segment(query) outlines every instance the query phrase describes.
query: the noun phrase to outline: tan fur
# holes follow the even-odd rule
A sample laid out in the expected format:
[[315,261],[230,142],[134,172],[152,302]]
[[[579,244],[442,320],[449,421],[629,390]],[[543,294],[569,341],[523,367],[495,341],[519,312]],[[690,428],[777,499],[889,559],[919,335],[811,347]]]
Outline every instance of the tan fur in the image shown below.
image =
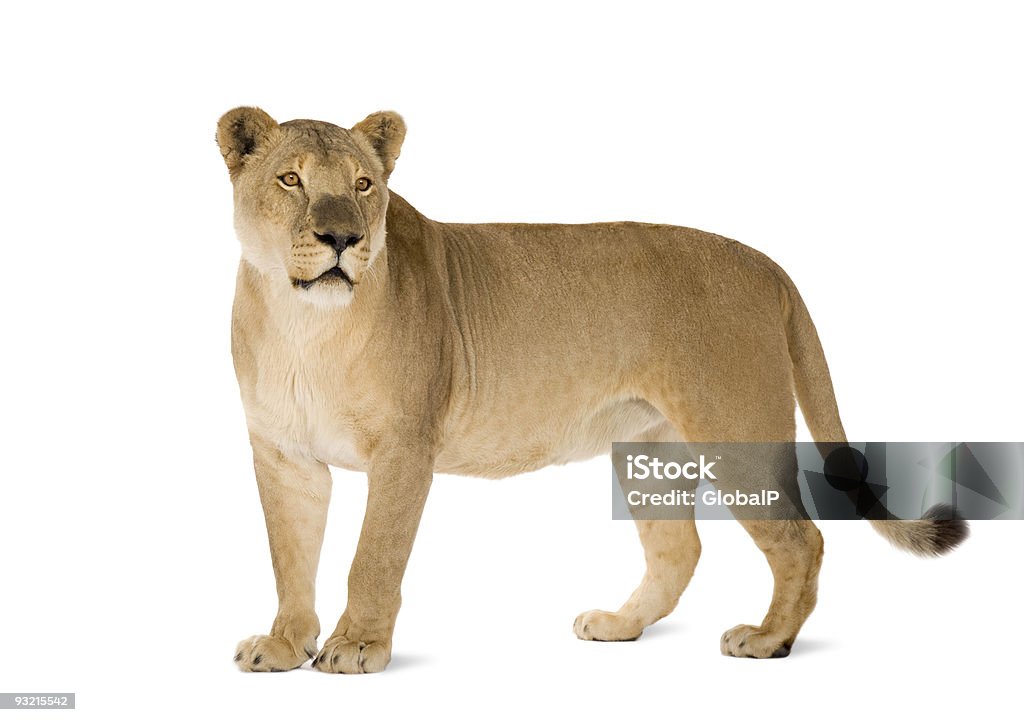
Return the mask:
[[[314,582],[331,486],[328,464],[369,473],[368,506],[350,575],[348,607],[313,663],[319,670],[339,672],[380,672],[388,663],[403,574],[434,471],[495,478],[609,452],[612,440],[788,441],[795,439],[794,388],[818,440],[844,441],[827,368],[811,321],[791,281],[769,258],[734,241],[692,229],[636,223],[578,225],[446,224],[428,220],[386,186],[406,130],[396,113],[375,113],[350,130],[311,120],[278,124],[258,108],[238,108],[222,117],[216,135],[235,188],[235,221],[242,248],[232,326],[232,349],[250,433],[278,588],[279,611],[269,634],[242,641],[235,659],[245,671],[292,669],[315,655],[319,624],[313,608]],[[744,526],[767,556],[776,580],[771,606],[761,625],[735,627],[722,637],[723,653],[766,658],[785,654],[814,606],[823,542],[812,522],[744,521]],[[700,543],[692,520],[637,522],[649,567],[642,583],[618,612],[587,611],[575,621],[581,639],[632,639],[673,609],[698,562]]]

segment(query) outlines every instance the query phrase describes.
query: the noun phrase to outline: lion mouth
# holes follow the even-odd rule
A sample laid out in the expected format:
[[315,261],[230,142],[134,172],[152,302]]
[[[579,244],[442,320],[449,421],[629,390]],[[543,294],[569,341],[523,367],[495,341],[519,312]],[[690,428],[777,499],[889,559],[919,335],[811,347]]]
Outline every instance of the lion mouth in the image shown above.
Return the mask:
[[323,283],[334,284],[340,281],[347,285],[350,290],[355,285],[342,268],[336,265],[313,279],[307,280],[292,278],[293,287],[307,289],[318,283]]

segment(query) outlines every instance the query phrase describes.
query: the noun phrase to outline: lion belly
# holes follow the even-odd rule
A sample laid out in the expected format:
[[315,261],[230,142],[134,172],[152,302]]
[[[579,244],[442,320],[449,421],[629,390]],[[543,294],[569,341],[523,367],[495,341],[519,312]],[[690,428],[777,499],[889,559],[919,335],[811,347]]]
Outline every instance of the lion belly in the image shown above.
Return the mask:
[[[439,456],[435,468],[440,472],[491,478],[500,478],[541,468],[553,464],[564,464],[610,453],[614,441],[628,441],[661,432],[665,425],[665,418],[647,402],[635,399],[620,399],[590,408],[549,410],[547,414],[527,420],[496,416],[487,421],[452,433]],[[511,428],[523,429],[525,433],[509,433]]]

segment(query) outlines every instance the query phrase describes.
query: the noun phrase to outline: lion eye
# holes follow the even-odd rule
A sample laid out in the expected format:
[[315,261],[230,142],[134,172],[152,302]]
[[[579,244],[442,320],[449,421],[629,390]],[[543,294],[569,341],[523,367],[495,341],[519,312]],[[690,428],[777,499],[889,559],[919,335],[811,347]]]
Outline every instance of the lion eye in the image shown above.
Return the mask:
[[361,177],[356,180],[355,186],[357,190],[361,192],[365,192],[369,190],[372,185],[372,181],[366,177]]
[[279,176],[279,180],[285,187],[297,187],[300,183],[300,178],[295,172],[290,172]]

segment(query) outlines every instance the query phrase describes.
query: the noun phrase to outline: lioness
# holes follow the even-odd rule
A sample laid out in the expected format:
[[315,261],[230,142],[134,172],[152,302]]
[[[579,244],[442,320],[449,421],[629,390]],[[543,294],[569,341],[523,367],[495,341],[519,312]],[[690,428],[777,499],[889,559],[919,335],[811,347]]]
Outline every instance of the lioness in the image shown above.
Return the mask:
[[[401,582],[434,471],[497,478],[607,453],[613,440],[787,441],[795,439],[795,394],[815,440],[845,441],[826,362],[808,311],[789,277],[767,257],[737,242],[693,229],[651,224],[447,224],[429,220],[387,187],[407,129],[395,112],[376,112],[349,130],[324,122],[297,120],[279,124],[261,109],[242,106],[222,116],[216,137],[234,187],[235,225],[242,249],[232,321],[233,358],[246,414],[277,584],[279,610],[269,633],[239,643],[235,660],[244,671],[278,671],[296,668],[309,659],[322,672],[381,672],[389,662]],[[770,608],[760,625],[741,625],[724,632],[720,650],[727,655],[762,658],[786,656],[815,603],[823,540],[811,521],[740,521],[767,557],[776,581]],[[702,551],[693,521],[638,521],[648,569],[642,583],[618,611],[585,611],[575,620],[575,634],[585,640],[631,640],[674,609]],[[330,465],[369,473],[367,509],[349,579],[348,607],[319,651],[319,621],[314,609],[314,583],[331,489]],[[873,522],[893,543],[921,553],[944,553],[965,536],[962,521]]]

